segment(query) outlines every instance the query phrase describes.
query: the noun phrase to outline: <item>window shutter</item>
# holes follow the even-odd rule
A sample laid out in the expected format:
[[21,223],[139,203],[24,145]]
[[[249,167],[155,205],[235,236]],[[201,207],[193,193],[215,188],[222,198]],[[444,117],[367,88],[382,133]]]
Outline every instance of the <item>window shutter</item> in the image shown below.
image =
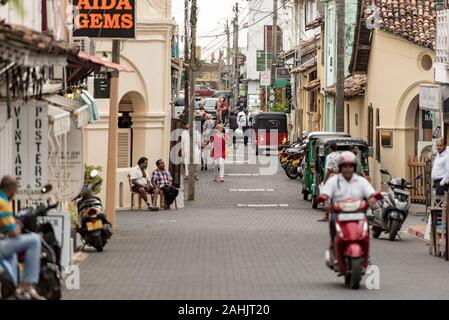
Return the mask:
[[117,151],[117,167],[120,168],[127,168],[131,166],[131,130],[129,129],[120,129],[118,130]]

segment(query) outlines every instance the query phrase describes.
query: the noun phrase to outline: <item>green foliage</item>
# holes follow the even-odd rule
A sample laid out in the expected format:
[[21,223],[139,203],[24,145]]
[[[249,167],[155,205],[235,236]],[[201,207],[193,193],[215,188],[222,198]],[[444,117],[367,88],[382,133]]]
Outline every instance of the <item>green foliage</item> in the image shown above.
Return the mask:
[[71,225],[77,227],[79,227],[79,223],[77,207],[76,206],[73,202],[69,202],[67,207],[67,211],[68,211],[70,215]]
[[281,103],[277,102],[273,104],[273,105],[270,109],[271,112],[287,112],[289,107],[288,102]]
[[19,15],[23,17],[25,13],[24,7],[23,4],[23,0],[0,0],[0,5],[4,5],[8,3],[8,2],[12,4],[13,8],[17,11]]
[[[89,184],[91,183],[95,184],[99,182],[101,183],[103,180],[101,176],[101,173],[103,170],[101,166],[87,165],[85,165],[84,182],[85,184]],[[101,192],[101,184],[98,185],[93,188],[93,194],[95,195]],[[92,178],[90,175],[93,170],[98,170],[99,174],[95,177]]]

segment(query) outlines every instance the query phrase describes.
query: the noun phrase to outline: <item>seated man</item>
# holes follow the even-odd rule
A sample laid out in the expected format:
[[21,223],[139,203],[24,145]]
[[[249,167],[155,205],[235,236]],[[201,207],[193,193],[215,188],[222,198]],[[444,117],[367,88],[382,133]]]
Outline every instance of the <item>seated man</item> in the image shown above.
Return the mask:
[[156,201],[154,200],[152,205],[148,198],[147,194],[154,195],[154,188],[151,184],[147,170],[148,164],[148,159],[145,157],[141,157],[138,161],[138,165],[132,169],[130,173],[132,186],[132,190],[139,193],[142,198],[146,203],[149,209],[153,211],[157,211],[159,209],[156,205]]
[[[41,249],[40,236],[31,233],[25,234],[21,234],[20,226],[16,224],[10,203],[17,191],[17,183],[14,178],[6,176],[2,180],[0,184],[0,259],[8,261],[12,266],[12,270],[17,270],[17,253],[25,252],[25,259],[23,276],[22,281],[18,286],[16,292],[17,299],[38,300],[44,300],[46,299],[38,294],[34,287],[39,281]],[[17,273],[11,276],[17,281]]]
[[173,185],[173,179],[169,171],[166,170],[164,161],[160,159],[156,163],[157,169],[152,173],[151,180],[153,184],[156,188],[155,195],[155,204],[159,193],[163,192],[165,197],[165,209],[170,209],[170,205],[174,202],[179,192]]

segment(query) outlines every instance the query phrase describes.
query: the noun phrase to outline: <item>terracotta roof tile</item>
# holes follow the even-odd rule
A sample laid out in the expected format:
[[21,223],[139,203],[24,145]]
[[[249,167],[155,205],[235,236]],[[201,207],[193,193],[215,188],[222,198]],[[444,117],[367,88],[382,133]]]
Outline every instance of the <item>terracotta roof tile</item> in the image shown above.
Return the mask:
[[317,63],[317,59],[316,57],[304,63],[298,67],[291,70],[290,69],[290,73],[302,73],[314,67],[316,67]]
[[305,84],[303,87],[305,90],[312,90],[320,86],[320,79],[317,79],[313,80]]
[[[359,73],[361,74],[355,74],[350,76],[345,79],[344,88],[345,86],[345,97],[347,98],[351,98],[365,92],[365,88],[367,84],[367,75],[363,73]],[[336,85],[332,85],[326,89],[326,92],[332,95],[336,95]]]
[[305,28],[307,30],[309,30],[317,28],[321,26],[324,20],[324,16],[319,16],[311,22],[306,25]]
[[23,26],[6,24],[4,20],[0,20],[0,41],[6,43],[10,44],[16,47],[32,50],[38,53],[55,54],[77,54],[77,50],[73,46],[66,42],[56,41],[52,35],[41,33],[32,29]]
[[435,49],[436,25],[436,13],[434,0],[362,0],[365,8],[365,18],[371,14],[370,6],[374,3],[380,10],[380,24],[382,30],[392,33],[417,44],[428,48]]

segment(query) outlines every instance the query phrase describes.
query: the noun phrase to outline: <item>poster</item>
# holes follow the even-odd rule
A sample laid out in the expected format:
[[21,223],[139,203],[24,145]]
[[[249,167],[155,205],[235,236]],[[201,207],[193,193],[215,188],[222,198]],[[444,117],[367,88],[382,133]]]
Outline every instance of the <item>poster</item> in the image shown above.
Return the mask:
[[39,198],[41,189],[48,181],[48,132],[49,128],[48,117],[48,102],[31,99],[27,103],[21,102],[14,104],[12,110],[14,137],[13,156],[14,162],[13,166],[14,170],[13,175],[16,176],[18,184],[18,193],[16,198],[21,199],[35,199]]

